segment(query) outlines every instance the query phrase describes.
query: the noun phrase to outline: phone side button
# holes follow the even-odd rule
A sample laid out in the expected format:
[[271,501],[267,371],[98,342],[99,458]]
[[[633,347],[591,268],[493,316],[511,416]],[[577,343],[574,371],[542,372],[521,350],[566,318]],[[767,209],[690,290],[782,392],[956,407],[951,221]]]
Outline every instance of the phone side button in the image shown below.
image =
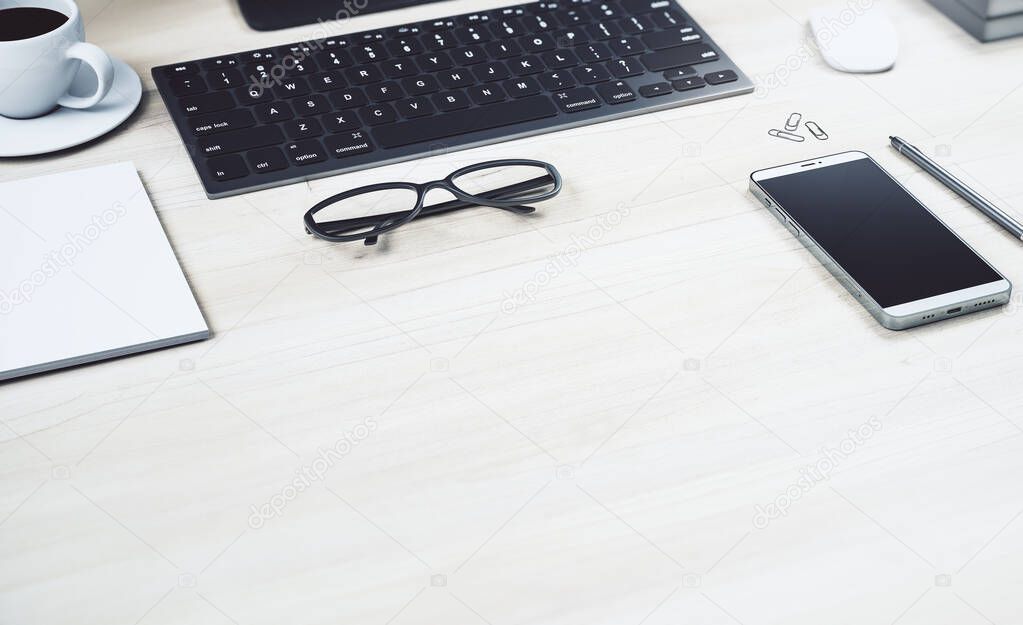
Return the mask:
[[801,234],[800,231],[790,219],[786,219],[786,224],[791,233],[797,238],[799,238]]

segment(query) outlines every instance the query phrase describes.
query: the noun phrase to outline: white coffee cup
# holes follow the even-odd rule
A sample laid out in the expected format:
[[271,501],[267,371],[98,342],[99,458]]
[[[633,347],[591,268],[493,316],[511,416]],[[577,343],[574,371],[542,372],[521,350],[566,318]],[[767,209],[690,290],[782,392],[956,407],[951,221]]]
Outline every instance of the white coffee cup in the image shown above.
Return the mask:
[[[110,90],[114,77],[114,68],[108,55],[99,47],[85,42],[83,20],[74,0],[0,0],[0,10],[25,7],[45,8],[60,12],[69,18],[64,24],[49,32],[31,38],[0,42],[0,115],[17,119],[33,118],[49,113],[59,106],[77,109],[91,108],[104,99]],[[90,66],[97,79],[96,93],[86,97],[71,95],[68,91],[83,61]]]

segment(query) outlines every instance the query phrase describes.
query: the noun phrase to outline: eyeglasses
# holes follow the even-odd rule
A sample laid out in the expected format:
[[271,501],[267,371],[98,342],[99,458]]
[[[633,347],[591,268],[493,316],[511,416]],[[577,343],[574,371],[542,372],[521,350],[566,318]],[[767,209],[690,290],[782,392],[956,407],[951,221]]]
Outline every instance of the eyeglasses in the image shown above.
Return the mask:
[[[522,215],[533,213],[535,208],[527,205],[549,199],[559,194],[563,185],[561,175],[553,165],[541,161],[517,159],[505,159],[485,162],[459,169],[444,179],[421,184],[399,182],[370,185],[334,195],[313,206],[304,216],[306,232],[331,242],[349,242],[361,240],[367,245],[375,245],[380,235],[394,230],[418,218],[433,216],[472,207],[491,207]],[[455,200],[424,207],[426,194],[433,189],[443,189],[455,196]]]

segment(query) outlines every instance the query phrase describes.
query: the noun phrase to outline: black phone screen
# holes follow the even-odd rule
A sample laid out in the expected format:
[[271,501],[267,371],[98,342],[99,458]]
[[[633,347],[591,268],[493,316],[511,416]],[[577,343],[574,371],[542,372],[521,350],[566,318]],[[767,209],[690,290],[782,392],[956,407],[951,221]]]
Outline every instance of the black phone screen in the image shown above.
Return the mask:
[[884,308],[1001,280],[1001,276],[870,159],[864,158],[829,166],[823,166],[758,182],[778,205]]

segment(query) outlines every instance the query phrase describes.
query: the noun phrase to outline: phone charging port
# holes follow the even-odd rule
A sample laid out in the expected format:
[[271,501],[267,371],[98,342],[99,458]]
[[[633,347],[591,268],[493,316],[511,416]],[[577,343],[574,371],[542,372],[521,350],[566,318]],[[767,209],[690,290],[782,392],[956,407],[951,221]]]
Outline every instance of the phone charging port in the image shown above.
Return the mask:
[[956,307],[946,311],[946,315],[951,315],[959,313],[962,311],[962,307]]

